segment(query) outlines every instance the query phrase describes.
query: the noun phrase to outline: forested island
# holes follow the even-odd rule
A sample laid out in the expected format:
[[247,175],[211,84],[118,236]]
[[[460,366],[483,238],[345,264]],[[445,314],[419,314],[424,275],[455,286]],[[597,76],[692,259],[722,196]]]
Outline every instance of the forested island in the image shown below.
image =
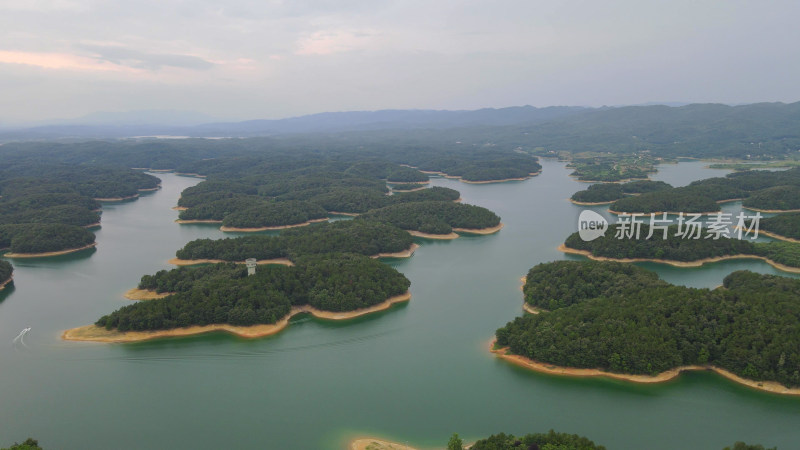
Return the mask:
[[672,188],[672,186],[662,181],[641,180],[622,183],[600,183],[591,185],[585,190],[577,192],[571,196],[570,200],[575,204],[584,205],[588,205],[609,204],[615,201],[630,195],[635,195],[663,190]]
[[529,271],[523,290],[526,304],[548,310],[518,318],[496,331],[496,352],[513,362],[542,372],[580,376],[608,376],[636,382],[658,382],[673,378],[684,370],[712,369],[734,380],[756,388],[778,393],[800,395],[800,314],[794,306],[800,292],[800,280],[745,271],[734,272],[725,278],[722,289],[700,289],[671,285],[643,268],[615,262],[581,261],[561,261],[537,265]]
[[13,266],[6,261],[0,260],[0,291],[7,285],[12,282],[13,278],[12,279],[13,271]]
[[419,202],[400,203],[371,211],[363,215],[363,219],[389,223],[402,229],[417,233],[417,235],[434,237],[441,236],[458,237],[453,235],[455,231],[482,233],[496,232],[501,225],[499,217],[488,209],[472,205],[458,203],[435,201]]
[[334,253],[355,253],[367,256],[402,253],[412,248],[413,240],[409,233],[389,224],[359,219],[316,224],[306,227],[286,230],[277,236],[255,235],[221,239],[200,239],[192,241],[176,252],[178,260],[203,262],[209,260],[218,261],[241,262],[248,258],[254,258],[258,260],[273,260],[283,258],[288,258],[293,261],[298,257],[304,255]]
[[388,308],[394,303],[408,300],[411,296],[407,293],[410,282],[399,272],[375,259],[355,254],[338,253],[298,257],[294,266],[273,265],[260,267],[254,275],[248,276],[245,267],[230,263],[194,268],[180,268],[144,277],[139,287],[143,289],[165,290],[173,293],[163,298],[140,302],[127,306],[99,319],[94,325],[65,331],[64,339],[126,342],[168,336],[175,336],[222,330],[246,337],[259,337],[277,332],[284,328],[292,315],[307,312],[327,319],[344,319]]
[[157,189],[159,185],[158,178],[132,170],[116,167],[74,165],[68,164],[44,164],[27,160],[9,163],[0,170],[0,249],[7,248],[11,251],[4,257],[34,257],[49,256],[82,250],[93,246],[95,241],[94,233],[86,229],[100,225],[99,200],[117,200],[136,197],[139,191]]
[[735,172],[723,177],[717,177],[693,182],[687,186],[661,190],[619,199],[610,206],[611,212],[643,213],[662,212],[707,213],[719,211],[722,202],[742,199],[744,207],[773,212],[791,211],[800,208],[800,167],[784,171],[755,171]]
[[570,155],[570,162],[567,167],[573,169],[571,175],[580,181],[591,182],[618,182],[634,180],[646,180],[650,173],[656,172],[656,165],[661,162],[661,158],[655,158],[646,153],[635,153],[631,155],[613,155],[590,152],[588,153]]
[[620,228],[619,224],[610,225],[604,236],[591,241],[583,241],[577,232],[570,235],[559,249],[566,252],[580,254],[599,260],[607,259],[627,262],[642,261],[651,261],[686,267],[695,267],[707,263],[734,258],[750,258],[761,259],[781,270],[791,272],[800,272],[800,244],[788,242],[753,242],[748,239],[741,239],[721,236],[717,239],[706,238],[710,233],[706,228],[699,229],[695,240],[694,235],[684,237],[678,234],[678,225],[672,225],[667,230],[666,240],[662,230],[654,230],[653,236],[648,239],[650,232],[648,224],[642,224],[638,239],[634,237],[616,238]]

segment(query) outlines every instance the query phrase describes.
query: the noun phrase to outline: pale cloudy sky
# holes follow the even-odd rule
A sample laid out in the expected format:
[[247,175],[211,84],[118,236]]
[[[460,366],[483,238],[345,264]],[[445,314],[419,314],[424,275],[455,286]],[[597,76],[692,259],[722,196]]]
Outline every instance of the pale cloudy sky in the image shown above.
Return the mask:
[[398,108],[467,109],[521,105],[612,105],[667,101],[739,103],[800,100],[800,2],[792,1],[516,0],[473,1],[461,0],[223,0],[0,0],[0,123],[74,117],[97,111],[164,109],[198,111],[222,119],[277,118],[317,112]]

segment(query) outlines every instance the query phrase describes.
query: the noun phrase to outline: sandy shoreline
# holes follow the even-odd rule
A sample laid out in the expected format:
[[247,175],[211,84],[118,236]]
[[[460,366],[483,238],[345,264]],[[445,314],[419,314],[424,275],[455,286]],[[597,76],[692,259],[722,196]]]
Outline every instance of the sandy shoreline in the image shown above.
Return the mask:
[[734,255],[729,255],[707,258],[688,262],[649,258],[611,258],[592,255],[589,251],[573,249],[562,244],[558,246],[558,250],[565,253],[581,255],[593,260],[602,261],[611,261],[627,263],[638,262],[650,262],[668,264],[677,267],[699,267],[707,263],[712,263],[734,259],[759,259],[782,271],[793,273],[800,273],[800,268],[793,267],[778,263],[763,256],[742,254]]
[[184,224],[205,223],[217,223],[221,224],[223,222],[222,220],[202,219],[192,219],[190,220],[178,219],[174,221],[175,223]]
[[[800,240],[780,235],[776,233],[770,232],[760,228],[759,233],[772,238],[789,242],[798,243],[800,243]],[[734,228],[738,229],[738,227]]]
[[101,222],[91,223],[93,224],[84,225],[83,227],[88,229],[91,228],[96,228],[101,226]]
[[454,239],[458,238],[460,236],[454,232],[447,234],[435,234],[425,233],[417,231],[411,230],[404,230],[413,236],[418,237],[429,239],[447,240]]
[[326,217],[319,219],[313,219],[302,223],[286,225],[276,226],[257,227],[251,228],[240,228],[223,226],[219,229],[224,232],[254,232],[285,229],[298,227],[307,226],[313,223],[327,222],[330,218]]
[[[203,264],[211,264],[232,262],[218,259],[205,259],[187,260],[176,258],[171,258],[167,263],[179,266],[185,266]],[[257,265],[277,264],[289,266],[295,265],[292,261],[286,258],[273,258],[275,259],[259,260],[257,261]],[[237,264],[245,264],[245,261],[233,261]]]
[[374,258],[406,258],[411,257],[414,253],[420,246],[417,244],[412,244],[409,248],[403,251],[391,253],[379,253],[370,257]]
[[172,210],[183,211],[190,209],[188,207],[176,206],[171,208]]
[[94,198],[95,201],[102,202],[115,202],[128,200],[137,198],[140,196],[138,193],[131,196],[124,197],[104,198]]
[[270,324],[247,326],[234,326],[226,324],[217,324],[202,326],[194,326],[165,330],[119,332],[92,325],[75,328],[64,331],[62,335],[62,340],[123,343],[128,342],[135,342],[167,337],[175,337],[195,335],[219,331],[227,332],[245,338],[256,338],[263,337],[278,333],[287,327],[291,318],[295,315],[308,312],[318,318],[330,320],[347,320],[368,314],[385,310],[397,303],[409,301],[411,297],[410,291],[400,295],[392,297],[383,302],[367,308],[346,312],[332,312],[319,310],[308,305],[292,307],[289,314],[274,324]]
[[454,231],[463,233],[484,235],[493,234],[501,230],[505,226],[501,221],[497,226],[478,229],[460,228],[453,228]]
[[773,381],[756,381],[743,378],[719,367],[708,365],[690,365],[677,367],[653,376],[647,375],[623,374],[608,372],[597,369],[572,368],[543,363],[520,356],[507,353],[508,348],[495,348],[496,340],[493,338],[488,349],[497,356],[515,365],[542,373],[556,375],[579,377],[603,377],[637,383],[660,383],[672,380],[685,371],[693,371],[710,370],[730,380],[748,387],[772,393],[787,395],[800,395],[800,388],[789,388]]
[[13,275],[1,283],[0,284],[0,291],[4,289],[6,286],[7,285],[13,281]]
[[[652,214],[659,215],[663,215],[665,212],[662,211],[656,212],[622,212],[613,210],[609,208],[607,211],[612,214],[616,215],[627,214],[631,215],[636,214],[642,217],[648,217]],[[696,213],[689,213],[685,212],[682,214],[687,215],[699,214],[702,215],[715,215],[721,212],[721,211],[704,212]],[[669,215],[674,215],[678,216],[683,213],[677,212],[667,212],[665,213]]]
[[95,242],[93,243],[79,248],[69,249],[59,251],[36,253],[7,253],[2,256],[10,258],[35,258],[55,256],[78,252],[84,250],[95,247],[98,244]]
[[328,211],[329,214],[336,215],[345,216],[356,217],[362,214],[360,213],[354,213],[342,212],[332,211]]
[[395,194],[396,193],[413,192],[427,189],[427,188],[423,186],[417,188],[406,190],[399,190],[392,188],[392,190]]
[[159,293],[155,291],[151,290],[142,289],[136,288],[132,288],[125,292],[123,296],[127,299],[136,301],[143,300],[150,300],[163,298],[173,294],[174,293],[169,292]]
[[351,441],[348,446],[348,450],[419,450],[415,447],[407,446],[407,445],[374,438],[358,438]]
[[523,306],[523,310],[531,314],[539,314],[544,311],[531,305],[524,301]]
[[584,202],[576,201],[570,198],[568,201],[576,205],[583,206],[591,206],[606,205],[611,204],[618,200],[619,199],[615,200],[600,202]]
[[156,191],[162,188],[160,184],[154,188],[142,188],[138,189],[138,191],[143,192]]
[[419,181],[404,182],[396,181],[392,181],[386,180],[387,185],[388,184],[402,185],[411,184],[429,184],[431,180]]
[[777,210],[766,209],[762,209],[751,207],[745,206],[743,205],[742,207],[749,210],[758,212],[769,213],[774,213],[778,214],[781,213],[800,212],[800,209]]

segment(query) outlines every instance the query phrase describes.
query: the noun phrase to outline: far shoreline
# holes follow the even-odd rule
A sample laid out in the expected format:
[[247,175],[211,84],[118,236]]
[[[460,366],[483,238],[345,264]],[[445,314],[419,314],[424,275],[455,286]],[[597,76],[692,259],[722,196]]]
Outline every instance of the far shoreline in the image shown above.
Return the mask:
[[[190,260],[180,259],[176,257],[168,260],[166,263],[179,266],[186,266],[204,264],[208,264],[227,263],[232,262],[238,264],[245,264],[245,261],[229,261],[218,259],[194,259]],[[287,258],[272,258],[274,259],[257,260],[257,265],[262,265],[277,264],[289,266],[294,266],[293,262]]]
[[575,368],[559,366],[540,362],[519,355],[509,354],[507,347],[496,348],[496,338],[492,338],[489,345],[489,351],[498,357],[515,365],[541,373],[553,375],[576,377],[602,377],[643,384],[661,383],[673,380],[685,371],[702,371],[711,370],[727,379],[748,387],[762,391],[783,395],[800,396],[800,388],[789,388],[773,381],[757,381],[743,378],[724,369],[711,365],[689,365],[677,367],[660,373],[654,376],[647,375],[625,374],[604,371],[599,369]]
[[39,258],[46,257],[63,255],[77,252],[91,248],[96,247],[98,243],[94,242],[94,243],[79,248],[67,249],[58,251],[35,253],[7,253],[1,256],[8,258]]
[[752,207],[742,205],[742,208],[747,209],[753,211],[767,213],[772,213],[776,214],[785,213],[800,212],[800,209],[789,209],[785,210],[767,209],[763,209]]
[[800,268],[793,267],[782,264],[760,255],[749,255],[745,254],[729,255],[705,258],[689,262],[650,258],[612,258],[593,255],[591,252],[584,250],[579,250],[568,247],[564,244],[558,246],[558,250],[564,253],[581,255],[593,260],[602,261],[612,261],[625,263],[642,262],[650,262],[666,264],[678,267],[690,268],[691,267],[700,267],[705,264],[735,259],[759,259],[769,264],[779,270],[791,273],[800,273]]
[[308,305],[294,306],[286,316],[274,324],[266,324],[247,326],[234,326],[226,324],[216,324],[201,326],[193,326],[163,330],[119,332],[94,325],[89,325],[67,330],[62,333],[62,340],[116,343],[124,343],[137,342],[168,337],[183,337],[222,331],[244,338],[250,339],[264,337],[278,333],[288,326],[291,318],[298,314],[309,313],[320,319],[331,320],[346,320],[381,311],[388,309],[397,303],[406,302],[411,299],[410,291],[404,292],[406,293],[391,297],[381,303],[368,307],[346,312],[333,312],[320,310]]

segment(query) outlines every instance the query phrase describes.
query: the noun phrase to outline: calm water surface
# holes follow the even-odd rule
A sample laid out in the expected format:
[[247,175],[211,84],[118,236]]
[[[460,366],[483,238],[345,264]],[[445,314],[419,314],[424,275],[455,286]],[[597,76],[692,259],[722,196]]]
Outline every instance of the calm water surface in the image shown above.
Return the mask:
[[[60,341],[61,330],[89,323],[130,302],[121,296],[144,274],[171,267],[165,262],[185,243],[195,238],[225,236],[213,226],[177,226],[174,206],[181,191],[200,180],[161,173],[164,189],[131,202],[105,205],[97,250],[49,259],[15,260],[15,287],[0,294],[0,446],[34,435],[47,448],[69,449],[252,448],[289,449],[342,449],[354,435],[375,435],[423,447],[443,445],[454,431],[468,440],[498,432],[523,433],[553,429],[585,435],[611,449],[719,449],[739,439],[787,449],[800,448],[800,400],[752,391],[709,373],[688,373],[676,381],[655,386],[638,386],[604,379],[569,379],[530,373],[496,359],[485,350],[494,330],[521,313],[520,278],[536,263],[568,258],[555,249],[574,228],[581,208],[566,201],[570,194],[587,186],[568,177],[563,163],[545,160],[543,174],[527,181],[475,186],[437,177],[433,184],[458,189],[466,202],[488,207],[500,214],[506,227],[496,235],[441,241],[419,240],[422,246],[411,259],[387,261],[411,279],[412,301],[371,317],[335,323],[300,317],[285,331],[271,338],[245,340],[222,334],[121,345]],[[718,286],[726,274],[741,269],[779,273],[763,262],[738,260],[688,270],[647,263],[669,282],[701,287]],[[654,177],[680,186],[696,179],[724,175],[724,171],[704,169],[704,163],[692,162],[664,166]],[[23,345],[12,345],[13,338],[25,327],[32,327]]]

